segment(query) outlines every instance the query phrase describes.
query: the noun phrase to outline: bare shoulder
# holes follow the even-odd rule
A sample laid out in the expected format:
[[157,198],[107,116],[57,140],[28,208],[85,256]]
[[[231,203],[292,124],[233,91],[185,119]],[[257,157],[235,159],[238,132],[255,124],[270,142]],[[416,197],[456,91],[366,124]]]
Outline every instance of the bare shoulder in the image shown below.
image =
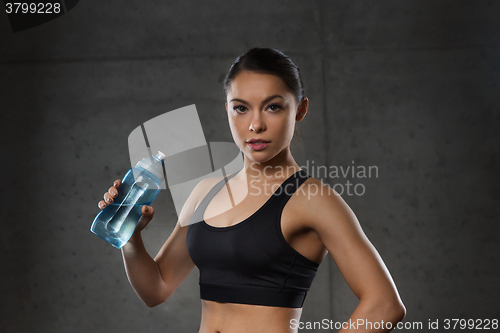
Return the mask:
[[309,177],[296,192],[295,208],[307,226],[317,231],[319,235],[328,233],[331,238],[333,232],[344,232],[348,229],[356,229],[357,233],[361,231],[357,220],[352,210],[338,193],[331,187],[320,180],[313,177]]
[[194,196],[196,199],[196,206],[198,206],[201,201],[208,193],[212,188],[224,178],[226,178],[223,176],[219,176],[215,177],[210,177],[202,179],[195,187],[192,192],[193,192]]
[[179,218],[178,224],[182,227],[189,225],[189,221],[200,203],[203,199],[214,186],[225,177],[221,176],[218,176],[216,177],[211,177],[205,178],[198,182],[191,192],[189,196],[186,200],[180,213]]
[[318,179],[313,177],[309,177],[296,191],[295,196],[301,200],[296,200],[299,205],[301,205],[301,208],[305,208],[309,211],[312,209],[320,209],[332,204],[337,201],[342,199],[338,193],[331,187],[327,184]]

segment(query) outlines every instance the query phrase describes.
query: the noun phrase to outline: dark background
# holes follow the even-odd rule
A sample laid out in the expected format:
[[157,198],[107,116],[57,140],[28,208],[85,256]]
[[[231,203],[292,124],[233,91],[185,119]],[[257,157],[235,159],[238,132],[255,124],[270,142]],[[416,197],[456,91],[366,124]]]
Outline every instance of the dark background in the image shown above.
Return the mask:
[[[120,252],[88,231],[104,191],[130,168],[127,140],[129,133],[142,123],[160,114],[195,103],[208,141],[232,141],[224,107],[222,80],[233,58],[252,46],[264,46],[283,50],[300,67],[311,109],[299,127],[304,145],[291,148],[298,163],[328,166],[378,166],[378,177],[349,180],[364,185],[367,192],[361,196],[343,195],[391,272],[407,309],[406,322],[422,322],[425,329],[408,331],[428,332],[427,322],[449,318],[500,319],[499,288],[499,221],[500,37],[500,2],[496,1],[220,1],[208,1],[81,1],[72,11],[48,23],[13,34],[6,14],[0,14],[0,86],[1,144],[0,319],[3,332],[198,332],[201,309],[196,268],[167,302],[155,308],[147,308],[136,295],[126,279]],[[329,256],[323,262],[306,301],[301,321],[346,321],[358,302]],[[177,216],[168,191],[163,191],[155,202],[156,217],[143,234],[148,250],[154,256],[173,229]],[[323,179],[328,184],[345,183],[347,179]]]

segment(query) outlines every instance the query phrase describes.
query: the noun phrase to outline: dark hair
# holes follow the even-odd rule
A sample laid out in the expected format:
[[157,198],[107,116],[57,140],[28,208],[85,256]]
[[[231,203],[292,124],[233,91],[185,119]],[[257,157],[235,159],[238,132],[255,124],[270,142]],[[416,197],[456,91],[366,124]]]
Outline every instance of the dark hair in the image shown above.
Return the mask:
[[[245,71],[274,75],[282,79],[283,81],[293,94],[298,105],[304,97],[303,85],[299,69],[290,58],[280,51],[275,49],[257,47],[259,48],[253,48],[238,56],[229,69],[224,81],[224,96],[226,101],[229,87],[233,80],[240,72]],[[300,141],[301,139],[295,126],[294,138],[296,133]]]

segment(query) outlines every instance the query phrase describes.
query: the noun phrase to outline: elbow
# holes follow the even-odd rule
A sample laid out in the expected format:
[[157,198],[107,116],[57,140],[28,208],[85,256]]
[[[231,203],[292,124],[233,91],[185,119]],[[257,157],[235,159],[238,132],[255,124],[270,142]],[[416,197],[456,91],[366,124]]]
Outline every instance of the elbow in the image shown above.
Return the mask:
[[389,317],[391,322],[395,323],[400,322],[405,318],[406,314],[406,308],[400,299],[398,298],[399,299],[389,302],[387,302],[385,307],[384,308],[384,317],[385,317],[389,319]]
[[169,298],[171,294],[167,293],[166,293],[162,295],[155,295],[155,297],[143,298],[141,298],[145,305],[151,308],[155,307],[163,303]]
[[150,308],[156,307],[157,306],[165,302],[166,301],[166,297],[165,299],[161,298],[162,299],[158,298],[157,299],[143,300],[144,304]]
[[368,311],[378,318],[391,322],[394,324],[401,321],[405,318],[406,314],[406,309],[399,297],[389,299],[380,297],[367,301]]
[[402,302],[401,301],[394,307],[393,314],[397,322],[399,322],[403,320],[405,318],[406,314],[406,308]]
[[151,308],[155,307],[163,303],[165,301],[153,300],[143,300],[144,304],[150,308]]

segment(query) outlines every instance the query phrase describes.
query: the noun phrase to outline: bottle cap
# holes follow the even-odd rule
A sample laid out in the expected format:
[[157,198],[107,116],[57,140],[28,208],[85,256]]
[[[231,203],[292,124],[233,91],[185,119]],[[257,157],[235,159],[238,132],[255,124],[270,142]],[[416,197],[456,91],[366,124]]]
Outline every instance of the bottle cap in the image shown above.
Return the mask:
[[164,180],[163,168],[164,160],[166,156],[163,152],[159,151],[156,155],[153,155],[142,159],[135,165],[141,167],[151,173],[160,180]]
[[159,160],[162,161],[166,158],[166,154],[162,153],[164,152],[159,151],[158,152],[155,157]]

